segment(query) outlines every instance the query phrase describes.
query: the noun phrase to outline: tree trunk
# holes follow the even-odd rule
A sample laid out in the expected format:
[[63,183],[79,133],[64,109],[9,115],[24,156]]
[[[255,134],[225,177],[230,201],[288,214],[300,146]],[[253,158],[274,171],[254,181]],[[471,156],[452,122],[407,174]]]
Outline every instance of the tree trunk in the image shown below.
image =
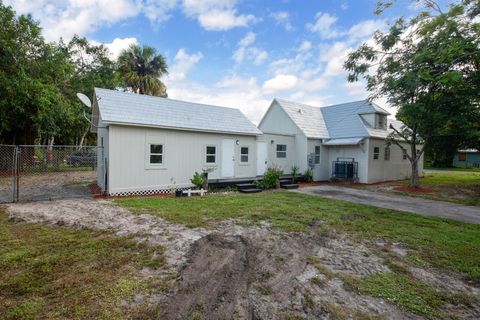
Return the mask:
[[418,188],[420,187],[419,178],[418,168],[418,164],[417,160],[413,160],[415,161],[411,162],[411,169],[412,169],[410,185],[412,187]]
[[87,129],[82,135],[77,149],[80,150],[81,150],[82,147],[84,143],[86,137],[89,131],[89,128],[87,128]]

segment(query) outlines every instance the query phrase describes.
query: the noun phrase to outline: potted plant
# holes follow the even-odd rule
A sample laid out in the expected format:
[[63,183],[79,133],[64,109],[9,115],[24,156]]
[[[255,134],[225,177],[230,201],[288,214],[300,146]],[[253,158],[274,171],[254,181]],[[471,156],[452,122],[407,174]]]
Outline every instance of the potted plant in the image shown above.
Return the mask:
[[204,181],[204,175],[199,173],[200,172],[195,172],[192,178],[191,180],[190,178],[191,183],[194,184],[197,189],[201,189],[203,185]]
[[264,175],[263,180],[263,185],[265,189],[278,188],[280,187],[280,178],[283,174],[283,170],[278,166],[273,165],[268,168]]

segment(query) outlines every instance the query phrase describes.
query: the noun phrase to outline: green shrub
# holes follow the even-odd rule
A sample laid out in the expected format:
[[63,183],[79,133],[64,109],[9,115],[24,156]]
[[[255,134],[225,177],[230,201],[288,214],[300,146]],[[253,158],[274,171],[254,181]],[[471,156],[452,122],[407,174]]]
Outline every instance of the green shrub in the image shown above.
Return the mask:
[[273,166],[269,167],[265,173],[263,179],[263,185],[265,189],[268,189],[275,188],[280,178],[283,174],[283,170],[278,166]]
[[313,174],[311,170],[309,169],[308,169],[304,172],[303,177],[306,182],[312,182],[313,180]]
[[295,179],[298,175],[299,171],[299,167],[295,165],[294,164],[291,168],[291,174],[294,180],[295,180]]
[[198,172],[195,172],[192,179],[190,179],[191,183],[195,185],[197,189],[201,189],[203,185],[204,178],[202,174]]

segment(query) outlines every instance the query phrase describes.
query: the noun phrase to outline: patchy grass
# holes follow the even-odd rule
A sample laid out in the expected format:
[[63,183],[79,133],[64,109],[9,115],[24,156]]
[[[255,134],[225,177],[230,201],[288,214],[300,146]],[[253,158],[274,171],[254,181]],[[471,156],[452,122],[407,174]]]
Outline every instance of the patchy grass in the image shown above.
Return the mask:
[[[430,193],[406,193],[409,195],[422,197],[436,200],[447,201],[462,204],[480,206],[480,172],[438,172],[426,173],[422,179],[421,177],[421,186],[434,190]],[[404,181],[401,185],[407,185],[409,181]]]
[[433,217],[428,217],[342,201],[283,191],[276,191],[250,195],[237,195],[182,198],[130,198],[114,200],[119,204],[129,208],[138,213],[147,213],[159,216],[173,222],[184,224],[189,227],[208,226],[213,222],[229,218],[244,219],[251,222],[268,221],[274,226],[286,231],[302,231],[319,225],[326,224],[360,239],[372,239],[383,238],[402,243],[410,249],[409,260],[417,265],[434,267],[456,271],[475,281],[480,283],[480,226],[456,221]]
[[367,294],[387,300],[396,304],[407,310],[427,317],[433,319],[443,316],[438,311],[440,307],[446,303],[451,302],[451,298],[445,293],[437,289],[430,285],[402,274],[390,273],[378,273],[371,275],[362,277],[354,283],[350,283],[351,286],[357,289],[360,293]]
[[150,318],[154,316],[156,311],[146,304],[122,306],[121,301],[131,302],[133,295],[137,293],[143,294],[163,289],[161,280],[145,279],[139,276],[140,271],[144,266],[165,267],[163,249],[140,245],[130,239],[118,237],[100,232],[43,226],[33,224],[9,222],[6,214],[0,211],[0,313],[3,319],[113,319]]

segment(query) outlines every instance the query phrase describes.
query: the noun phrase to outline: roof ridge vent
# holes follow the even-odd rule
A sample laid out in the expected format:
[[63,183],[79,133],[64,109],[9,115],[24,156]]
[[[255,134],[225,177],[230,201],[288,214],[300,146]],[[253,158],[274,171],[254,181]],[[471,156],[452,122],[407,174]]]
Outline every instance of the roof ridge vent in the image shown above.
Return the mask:
[[303,114],[303,111],[300,107],[298,110],[298,113]]

